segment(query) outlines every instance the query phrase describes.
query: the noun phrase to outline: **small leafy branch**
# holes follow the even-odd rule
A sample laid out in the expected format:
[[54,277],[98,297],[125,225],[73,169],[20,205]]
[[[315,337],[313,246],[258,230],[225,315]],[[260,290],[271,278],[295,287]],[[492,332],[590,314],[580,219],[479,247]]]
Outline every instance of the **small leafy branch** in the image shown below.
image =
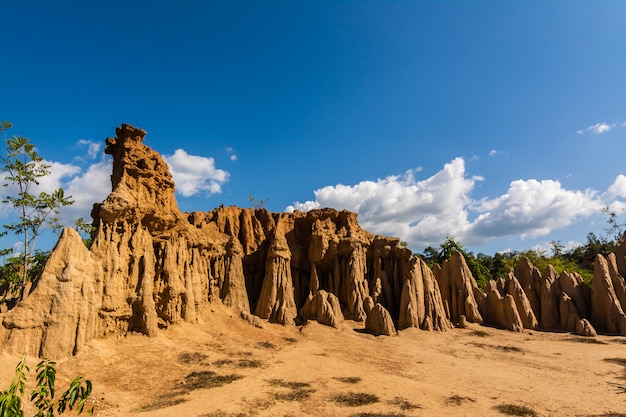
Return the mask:
[[262,199],[258,200],[253,197],[255,196],[249,195],[248,194],[248,199],[251,203],[251,207],[255,209],[264,209],[266,206],[267,199]]
[[[35,417],[55,417],[55,411],[60,415],[69,410],[75,410],[79,415],[85,410],[86,402],[92,391],[91,381],[87,380],[83,381],[83,377],[79,376],[72,381],[69,388],[61,394],[59,398],[55,400],[56,363],[43,358],[36,368],[37,375],[35,388],[31,393],[30,400],[37,410]],[[8,389],[0,393],[0,417],[24,417],[23,402],[26,380],[26,372],[31,372],[25,362],[25,358],[23,354],[16,368],[15,375]],[[86,410],[88,415],[93,414],[93,407]]]

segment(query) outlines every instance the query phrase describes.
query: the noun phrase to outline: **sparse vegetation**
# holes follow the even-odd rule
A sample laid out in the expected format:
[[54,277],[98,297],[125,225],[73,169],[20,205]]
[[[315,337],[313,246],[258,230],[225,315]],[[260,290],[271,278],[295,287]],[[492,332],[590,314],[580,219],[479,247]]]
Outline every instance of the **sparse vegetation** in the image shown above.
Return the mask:
[[477,401],[473,398],[465,396],[460,396],[455,394],[455,395],[449,397],[443,402],[447,405],[459,406],[463,404],[465,402],[473,402]]
[[136,410],[140,412],[144,412],[151,411],[171,407],[182,403],[187,401],[187,399],[179,395],[181,394],[177,392],[173,392],[159,397],[153,402],[142,406]]
[[[36,366],[36,387],[31,391],[30,400],[37,411],[36,417],[52,417],[63,414],[67,411],[75,410],[78,415],[86,410],[88,415],[93,414],[93,407],[85,410],[85,405],[91,394],[92,390],[91,381],[87,380],[83,381],[83,377],[77,376],[71,383],[68,389],[58,397],[55,396],[56,368],[56,362],[44,359]],[[16,368],[14,377],[8,389],[0,392],[0,417],[24,417],[23,405],[24,401],[25,387],[27,380],[26,374],[30,371],[25,361],[25,356],[23,355]]]
[[569,341],[574,342],[588,344],[594,344],[605,345],[609,343],[597,339],[592,337],[578,337],[576,338],[572,338],[568,339]]
[[262,342],[258,342],[257,345],[262,348],[271,349],[276,349],[276,346],[270,342],[268,341],[264,341]]
[[178,362],[179,362],[183,364],[197,364],[201,363],[208,358],[208,356],[202,353],[198,352],[183,352],[185,353],[181,353],[178,357]]
[[419,404],[414,404],[405,399],[401,397],[396,397],[392,400],[388,401],[388,404],[393,405],[399,406],[401,410],[409,411],[412,410],[422,408]]
[[307,398],[317,390],[310,388],[310,383],[304,382],[286,381],[282,379],[273,379],[268,381],[271,386],[289,389],[291,391],[274,393],[273,398],[280,401],[299,401]]
[[524,405],[510,404],[501,404],[494,407],[497,411],[503,414],[514,416],[523,417],[537,417],[538,415],[533,408]]
[[361,412],[363,413],[352,414],[351,417],[407,417],[406,414],[400,413],[389,413],[369,412]]
[[368,393],[357,393],[352,392],[344,394],[339,394],[334,396],[333,399],[334,402],[340,405],[354,407],[366,405],[374,403],[379,402],[379,399],[376,395]]
[[344,383],[353,384],[355,384],[361,381],[363,379],[360,377],[334,377],[334,379]]
[[228,365],[233,363],[233,360],[229,359],[221,359],[217,360],[212,363],[214,366],[221,367],[225,365]]
[[480,348],[490,348],[505,352],[523,353],[523,350],[520,348],[515,346],[501,345],[493,345],[482,343],[475,342],[471,342],[467,344],[470,344]]
[[237,366],[241,368],[258,368],[262,366],[262,362],[258,360],[250,359],[243,359],[238,362]]
[[184,385],[183,386],[183,390],[187,392],[198,389],[201,389],[219,387],[231,383],[239,379],[243,378],[243,376],[238,374],[224,375],[219,375],[212,371],[202,371],[198,372],[193,372],[186,376]]
[[487,332],[483,330],[474,330],[470,332],[469,331],[468,336],[477,337],[486,337],[491,335]]

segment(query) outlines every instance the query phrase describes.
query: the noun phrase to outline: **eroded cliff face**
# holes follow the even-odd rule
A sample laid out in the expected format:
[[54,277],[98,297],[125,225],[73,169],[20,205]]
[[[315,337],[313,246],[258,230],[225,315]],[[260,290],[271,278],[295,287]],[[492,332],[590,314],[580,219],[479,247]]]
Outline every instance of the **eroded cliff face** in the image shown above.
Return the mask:
[[417,327],[428,330],[446,330],[450,327],[437,281],[428,267],[401,245],[399,239],[374,235],[360,228],[355,213],[330,209],[313,210],[307,213],[271,213],[266,210],[223,207],[207,212],[181,213],[177,206],[171,174],[161,156],[142,143],[146,132],[128,125],[116,128],[116,137],[106,139],[106,153],[113,155],[112,191],[105,201],[95,205],[92,214],[97,231],[91,250],[85,248],[79,235],[70,228],[64,231],[29,295],[15,307],[0,316],[0,347],[5,350],[55,358],[76,354],[90,339],[136,332],[154,336],[159,330],[179,321],[194,322],[207,319],[211,303],[223,303],[252,323],[262,328],[262,319],[289,326],[312,318],[335,327],[345,319],[367,321],[367,329],[375,334],[395,334],[397,328]]

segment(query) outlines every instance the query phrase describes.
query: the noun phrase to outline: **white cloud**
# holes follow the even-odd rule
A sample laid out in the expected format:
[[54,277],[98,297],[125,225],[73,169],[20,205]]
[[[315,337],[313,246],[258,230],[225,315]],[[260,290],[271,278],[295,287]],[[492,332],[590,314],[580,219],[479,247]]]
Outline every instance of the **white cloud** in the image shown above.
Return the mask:
[[490,152],[489,150],[489,156],[495,156],[497,153],[498,152],[494,149],[493,148]]
[[448,236],[461,237],[469,225],[467,207],[471,201],[469,194],[480,177],[466,178],[465,173],[465,166],[463,158],[457,158],[445,165],[440,172],[422,181],[415,181],[414,170],[407,171],[403,176],[392,176],[375,181],[365,181],[353,186],[338,185],[325,187],[314,192],[316,198],[314,202],[310,201],[303,203],[296,202],[292,207],[301,210],[319,207],[333,207],[339,209],[347,209],[359,213],[359,222],[366,229],[376,233],[398,236],[414,245],[427,245],[436,241],[440,242]]
[[235,160],[236,162],[238,158],[236,154],[233,154],[230,156],[230,160],[234,162]]
[[612,200],[619,197],[626,198],[626,176],[621,174],[616,177],[616,178],[612,185],[608,189],[602,196],[602,200],[608,203]]
[[288,206],[285,210],[286,212],[290,213],[295,211],[296,210],[304,212],[307,212],[311,210],[320,208],[320,203],[316,201],[307,201],[303,203],[297,202],[296,202],[292,205]]
[[493,238],[508,236],[536,237],[545,235],[556,229],[565,227],[580,219],[594,214],[612,198],[626,193],[626,176],[619,176],[606,193],[601,196],[594,190],[571,190],[564,188],[559,181],[530,179],[512,181],[506,193],[499,196],[477,200],[471,199],[471,193],[477,181],[484,180],[479,177],[467,176],[463,158],[456,158],[431,177],[417,182],[414,177],[415,171],[408,171],[402,176],[392,176],[374,181],[364,181],[352,186],[344,185],[327,186],[314,191],[315,201],[297,202],[287,208],[288,212],[295,209],[303,211],[321,207],[352,210],[359,214],[359,222],[366,229],[376,233],[400,237],[415,248],[439,244],[447,237],[453,236],[467,245],[482,244]]
[[468,235],[477,241],[483,241],[489,238],[501,236],[516,235],[535,237],[545,235],[555,229],[561,228],[569,225],[575,220],[598,212],[602,204],[596,196],[596,192],[592,190],[579,191],[563,189],[559,181],[530,179],[512,181],[506,194],[493,199],[482,199],[476,206],[476,211],[479,215],[472,224]]
[[102,202],[108,195],[111,191],[111,182],[112,162],[109,157],[89,166],[85,171],[75,176],[64,185],[65,193],[73,198],[74,204],[62,208],[59,216],[62,223],[68,225],[73,225],[76,220],[81,217],[90,223],[93,204]]
[[173,155],[167,156],[163,156],[163,158],[169,166],[174,181],[176,185],[176,191],[185,197],[189,197],[201,192],[205,192],[209,194],[221,193],[221,187],[228,179],[229,175],[226,171],[215,168],[214,158],[191,155],[186,152],[182,149],[177,149]]
[[597,135],[602,134],[608,132],[617,125],[616,123],[608,124],[606,122],[603,122],[599,123],[594,124],[596,125],[587,126],[586,128],[578,130],[577,133],[580,135],[590,132]]
[[82,139],[78,141],[78,145],[82,147],[86,147],[87,149],[87,156],[92,159],[95,159],[99,154],[102,147],[102,144],[99,142],[94,142],[87,140]]

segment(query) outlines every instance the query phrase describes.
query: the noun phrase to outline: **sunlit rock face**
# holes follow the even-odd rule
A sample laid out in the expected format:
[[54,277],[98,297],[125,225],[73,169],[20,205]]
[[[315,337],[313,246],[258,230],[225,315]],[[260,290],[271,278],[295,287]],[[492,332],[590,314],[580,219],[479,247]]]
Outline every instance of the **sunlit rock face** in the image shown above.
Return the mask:
[[92,214],[96,231],[92,246],[88,250],[75,230],[65,229],[42,272],[23,301],[0,316],[0,349],[59,359],[77,353],[91,339],[137,332],[154,337],[160,330],[180,321],[193,323],[208,319],[211,303],[222,303],[237,312],[248,321],[262,327],[261,319],[284,325],[293,325],[311,319],[335,327],[345,319],[368,322],[373,333],[394,335],[397,328],[413,327],[443,331],[451,327],[435,277],[430,269],[395,238],[374,235],[360,228],[355,213],[328,209],[289,213],[271,213],[264,209],[249,209],[223,206],[208,212],[183,213],[178,209],[173,181],[167,165],[159,154],[144,144],[145,131],[126,124],[117,128],[115,138],[107,138],[105,152],[113,156],[112,191],[103,202],[95,205]]

